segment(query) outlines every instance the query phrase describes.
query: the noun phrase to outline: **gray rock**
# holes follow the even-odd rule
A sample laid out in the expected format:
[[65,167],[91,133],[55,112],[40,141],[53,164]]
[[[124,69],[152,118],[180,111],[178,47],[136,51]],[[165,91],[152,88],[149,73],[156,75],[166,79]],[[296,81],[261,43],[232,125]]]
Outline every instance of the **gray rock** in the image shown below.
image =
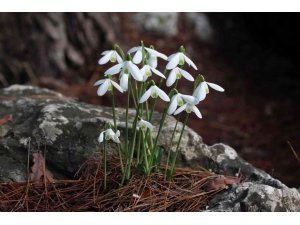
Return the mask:
[[249,182],[245,182],[238,185],[231,186],[228,190],[224,191],[216,196],[211,200],[210,205],[208,211],[238,212],[271,212],[300,211],[300,194],[295,188],[291,189],[286,187],[278,188],[269,185],[258,183]]
[[[0,181],[22,181],[27,179],[28,164],[27,159],[34,151],[43,150],[46,154],[46,160],[47,168],[53,173],[55,178],[71,178],[83,162],[95,156],[96,151],[101,149],[97,142],[98,135],[108,121],[113,123],[112,118],[111,108],[92,105],[76,101],[49,90],[30,86],[14,85],[0,90],[0,118],[11,113],[14,119],[0,127]],[[201,137],[191,129],[187,127],[184,133],[177,165],[196,169],[203,167],[217,173],[234,176],[241,174],[245,177],[245,181],[240,184],[234,185],[216,195],[211,201],[208,207],[208,211],[300,211],[300,194],[294,189],[290,189],[283,184],[266,173],[254,167],[238,156],[235,150],[222,143],[211,146],[204,144]],[[172,116],[167,118],[158,143],[164,149],[168,146],[175,120]],[[117,108],[117,124],[122,133],[125,127],[125,109]],[[161,113],[153,113],[154,123],[157,129],[161,117]],[[115,152],[116,146],[111,143],[107,146],[111,155]],[[129,110],[129,119],[132,123],[135,114],[135,110]],[[182,126],[180,122],[175,136],[179,136]],[[158,131],[154,129],[154,134]]]
[[135,24],[136,24],[140,31],[145,32],[152,32],[165,36],[169,37],[177,35],[178,31],[177,25],[178,17],[178,13],[174,12],[162,12],[164,13],[156,12],[144,12],[140,13],[135,13],[133,16],[133,20]]

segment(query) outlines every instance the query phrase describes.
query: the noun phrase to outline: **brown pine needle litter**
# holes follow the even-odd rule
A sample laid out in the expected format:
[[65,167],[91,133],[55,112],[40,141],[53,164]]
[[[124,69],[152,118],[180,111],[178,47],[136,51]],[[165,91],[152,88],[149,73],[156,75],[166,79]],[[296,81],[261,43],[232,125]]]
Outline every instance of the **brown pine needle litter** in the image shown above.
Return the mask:
[[210,199],[217,193],[226,188],[231,184],[241,182],[240,178],[217,175],[204,170],[200,171],[180,168],[176,168],[172,181],[164,181],[164,168],[161,168],[162,172],[154,173],[148,176],[135,174],[126,184],[120,186],[121,175],[118,160],[114,160],[110,161],[109,173],[107,179],[107,191],[102,190],[103,175],[100,162],[96,160],[88,160],[80,169],[76,175],[77,179],[71,180],[57,180],[50,182],[45,179],[38,182],[20,182],[0,183],[0,211],[62,211],[66,212],[75,211],[133,211],[137,212],[142,211],[200,211],[205,209]]

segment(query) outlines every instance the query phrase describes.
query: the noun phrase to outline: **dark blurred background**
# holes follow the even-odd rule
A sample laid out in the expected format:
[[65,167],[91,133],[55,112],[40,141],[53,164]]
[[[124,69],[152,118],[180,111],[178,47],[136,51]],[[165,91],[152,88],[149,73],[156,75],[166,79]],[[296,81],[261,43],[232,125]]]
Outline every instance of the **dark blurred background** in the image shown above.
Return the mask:
[[[219,84],[225,88],[225,94],[211,92],[209,97],[200,106],[204,119],[198,120],[193,116],[188,125],[199,133],[207,144],[222,142],[234,147],[240,155],[253,164],[293,187],[300,187],[300,166],[287,142],[288,140],[298,154],[300,154],[299,117],[300,108],[299,103],[300,91],[299,66],[300,44],[300,14],[296,13],[0,13],[0,87],[6,87],[12,84],[29,84],[49,88],[86,102],[101,105],[110,105],[110,98],[106,96],[101,98],[96,95],[96,90],[92,86],[95,80],[99,79],[107,68],[96,65],[102,50],[111,48],[112,44],[117,43],[126,50],[144,40],[146,45],[153,44],[159,50],[168,55],[177,51],[179,46],[183,45],[198,67],[200,73],[204,74],[207,80]],[[180,82],[180,91],[191,93],[191,83]],[[118,106],[124,105],[122,98],[118,98]],[[191,70],[195,76],[198,74]]]

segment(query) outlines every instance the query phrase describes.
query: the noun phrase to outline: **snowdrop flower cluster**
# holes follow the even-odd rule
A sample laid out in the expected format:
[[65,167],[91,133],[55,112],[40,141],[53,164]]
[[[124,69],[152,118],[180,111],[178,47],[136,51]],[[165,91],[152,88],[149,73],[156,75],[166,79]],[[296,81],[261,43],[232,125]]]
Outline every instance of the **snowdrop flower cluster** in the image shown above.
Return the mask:
[[[170,143],[167,149],[168,155],[167,161],[165,167],[165,178],[171,180],[183,132],[189,116],[193,112],[199,118],[203,117],[197,105],[206,98],[210,88],[220,92],[225,90],[218,85],[206,81],[202,75],[194,76],[183,67],[187,66],[194,71],[198,70],[194,62],[187,56],[184,48],[180,47],[179,51],[167,57],[166,55],[155,50],[153,46],[146,47],[142,41],[140,45],[128,50],[126,54],[118,45],[114,45],[113,49],[102,52],[98,63],[101,65],[115,63],[111,67],[106,70],[104,74],[104,78],[95,82],[94,86],[99,86],[97,92],[100,97],[111,92],[112,103],[113,127],[109,122],[106,126],[106,129],[99,134],[98,143],[104,144],[104,151],[106,151],[105,143],[111,140],[118,145],[118,151],[122,173],[122,183],[126,180],[130,179],[132,165],[142,168],[145,174],[158,171],[161,165],[161,151],[157,145],[159,137],[167,115],[172,115],[176,116],[185,112],[185,118],[179,138],[176,143],[175,154],[171,158],[172,145],[179,117],[177,120]],[[118,91],[127,99],[126,104],[126,111],[124,143],[120,142],[120,131],[118,130],[116,118],[115,93],[114,89]],[[155,109],[157,98],[165,103],[165,109],[162,115],[160,123],[157,127],[152,124],[152,116]],[[194,82],[194,90],[191,90],[191,95],[178,92],[177,85],[181,78],[185,78],[188,82]],[[130,107],[134,107],[135,111],[135,116],[132,124],[129,124],[128,116]],[[158,66],[160,61],[165,61],[165,68]],[[159,69],[164,69],[163,74]],[[167,92],[163,90],[172,89]]]

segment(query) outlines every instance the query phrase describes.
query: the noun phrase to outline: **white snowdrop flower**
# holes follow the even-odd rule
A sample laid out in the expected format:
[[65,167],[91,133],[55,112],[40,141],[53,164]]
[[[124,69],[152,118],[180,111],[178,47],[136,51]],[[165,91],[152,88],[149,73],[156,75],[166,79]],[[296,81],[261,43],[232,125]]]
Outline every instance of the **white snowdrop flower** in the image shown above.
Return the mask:
[[170,100],[170,99],[166,93],[158,87],[156,85],[152,85],[143,95],[140,100],[139,103],[143,103],[143,102],[147,101],[147,99],[151,96],[152,98],[156,98],[159,97],[163,100],[167,102],[171,101]]
[[190,103],[187,103],[183,105],[177,109],[174,113],[174,115],[176,115],[180,113],[184,110],[188,113],[194,112],[197,116],[197,117],[202,118],[202,116],[199,110],[195,105]]
[[173,69],[178,65],[184,65],[185,61],[189,66],[192,66],[196,71],[197,69],[196,65],[192,62],[192,60],[187,57],[184,53],[180,52],[177,53],[173,54],[170,57],[169,55],[168,61],[169,61],[166,67],[169,70]]
[[108,140],[112,140],[116,143],[120,143],[119,136],[120,138],[120,132],[118,129],[116,133],[111,129],[110,128],[106,130],[101,132],[99,136],[98,141],[100,143],[104,141],[104,133],[105,135],[105,139]]
[[126,92],[128,89],[128,84],[129,74],[125,73],[121,73],[120,78],[120,85],[122,89]]
[[192,75],[186,71],[177,67],[174,67],[176,68],[172,69],[167,79],[166,85],[169,87],[171,86],[175,83],[176,79],[180,79],[182,76],[188,80],[190,81],[194,81],[194,79]]
[[[150,48],[144,47],[145,51],[148,52],[151,63],[148,64],[154,68],[156,68],[157,64],[157,57],[159,57],[165,60],[169,59],[168,58],[167,56],[155,50]],[[127,53],[130,54],[134,52],[135,52],[134,56],[133,57],[133,61],[136,65],[137,64],[141,63],[142,59],[142,47],[140,46],[136,47],[134,47],[130,49]]]
[[130,61],[125,61],[123,62],[118,64],[112,67],[105,72],[105,75],[114,75],[120,73],[122,70],[122,73],[131,74],[134,79],[138,81],[142,81],[143,79],[143,77],[138,67]]
[[149,55],[148,62],[148,63],[152,68],[156,68],[157,66],[157,61],[158,61],[157,59],[158,57],[163,59],[166,60],[169,58],[166,55],[159,52],[153,49],[149,48],[145,48],[147,51]]
[[151,123],[142,119],[140,120],[139,120],[137,124],[137,128],[140,129],[144,130],[148,129],[152,130],[154,127]]
[[95,82],[94,86],[100,85],[97,91],[97,95],[99,96],[103,96],[107,91],[112,91],[113,87],[114,87],[119,91],[122,93],[123,93],[123,90],[119,84],[112,80],[108,78],[107,79],[103,79],[99,80],[96,82]]
[[118,55],[117,51],[113,50],[108,50],[101,53],[101,55],[104,55],[99,59],[98,63],[101,65],[105,64],[109,61],[113,62],[113,63],[117,61],[118,63],[122,63],[123,61],[119,54]]
[[185,103],[189,103],[193,104],[195,102],[195,98],[194,96],[186,95],[178,93],[171,98],[171,102],[167,112],[170,115],[174,113],[178,106],[182,106]]
[[216,84],[204,81],[200,83],[194,91],[193,96],[195,96],[198,101],[198,102],[204,100],[206,96],[209,92],[209,87],[215,90],[220,92],[224,92],[225,90],[220,86]]
[[166,77],[159,71],[152,67],[148,65],[144,65],[146,66],[142,66],[144,67],[140,70],[143,77],[143,81],[146,81],[148,77],[152,76],[152,72],[153,73],[165,79]]

